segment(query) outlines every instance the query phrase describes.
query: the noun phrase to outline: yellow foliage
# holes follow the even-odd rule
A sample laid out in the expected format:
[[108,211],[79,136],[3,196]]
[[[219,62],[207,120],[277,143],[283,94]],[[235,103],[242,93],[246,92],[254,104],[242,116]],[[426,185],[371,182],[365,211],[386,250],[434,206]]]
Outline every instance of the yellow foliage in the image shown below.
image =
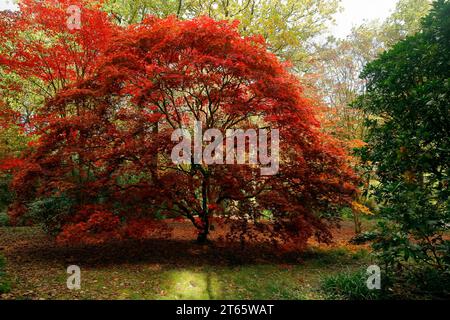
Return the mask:
[[352,210],[355,212],[366,215],[373,215],[373,213],[369,208],[364,205],[354,201],[353,203],[352,201]]

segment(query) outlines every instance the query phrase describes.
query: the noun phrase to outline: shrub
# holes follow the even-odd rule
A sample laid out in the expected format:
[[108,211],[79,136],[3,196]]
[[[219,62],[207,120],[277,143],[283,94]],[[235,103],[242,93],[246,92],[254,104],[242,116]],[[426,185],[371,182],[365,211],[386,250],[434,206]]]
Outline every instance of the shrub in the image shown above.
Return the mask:
[[361,151],[363,163],[370,163],[370,170],[375,170],[379,184],[374,188],[376,198],[380,204],[380,221],[373,247],[386,273],[386,280],[393,288],[404,286],[406,294],[444,295],[448,292],[438,284],[446,283],[450,269],[450,242],[447,237],[450,227],[450,191],[448,187],[450,176],[450,143],[448,127],[449,120],[450,70],[447,66],[450,59],[450,2],[446,0],[434,1],[432,12],[423,20],[421,32],[400,42],[373,62],[367,65],[362,75],[367,82],[367,92],[357,100],[357,105],[367,113],[367,144]]
[[366,283],[367,279],[367,275],[365,270],[360,270],[362,271],[344,273],[325,277],[321,282],[321,289],[328,299],[339,300],[375,300],[381,298],[381,291],[377,290],[369,290]]
[[10,282],[9,281],[6,276],[5,270],[5,261],[4,257],[0,255],[0,294],[9,292],[11,288]]
[[6,212],[0,212],[0,227],[2,227],[9,226],[10,225],[9,218]]
[[0,172],[0,226],[2,222],[1,218],[2,212],[3,211],[5,211],[10,203],[11,203],[13,199],[13,195],[8,186],[9,184],[10,178],[8,175],[2,174]]
[[449,299],[450,295],[450,272],[438,270],[430,266],[422,266],[412,263],[411,262],[410,269],[403,268],[403,273],[398,272],[389,274],[385,278],[385,285],[389,290],[389,294],[390,298],[397,299],[419,300],[430,299],[436,300],[445,299]]
[[60,232],[62,228],[61,221],[63,221],[66,216],[70,214],[75,204],[74,200],[64,195],[57,195],[59,196],[43,197],[35,200],[28,205],[28,212],[22,219],[41,224],[45,231],[51,234],[56,234]]

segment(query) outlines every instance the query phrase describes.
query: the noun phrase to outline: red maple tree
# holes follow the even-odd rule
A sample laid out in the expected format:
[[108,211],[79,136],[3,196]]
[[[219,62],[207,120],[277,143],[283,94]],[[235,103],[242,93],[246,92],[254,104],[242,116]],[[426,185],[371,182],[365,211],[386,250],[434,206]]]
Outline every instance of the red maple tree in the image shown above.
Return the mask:
[[[109,19],[106,13],[100,10],[100,3],[95,1],[79,0],[48,0],[44,1],[28,0],[21,0],[19,4],[20,10],[16,12],[5,11],[1,12],[0,27],[0,44],[1,50],[0,61],[3,69],[7,72],[12,72],[24,79],[34,80],[35,87],[40,89],[39,93],[47,97],[53,96],[61,89],[74,82],[83,80],[91,76],[95,70],[96,62],[118,29]],[[69,15],[66,10],[71,6],[78,6],[81,11],[81,28],[70,30],[68,26]],[[17,86],[10,89],[19,89]]]
[[[15,66],[13,71],[25,77],[41,77],[48,84],[54,78],[69,79],[36,112],[33,125],[39,138],[38,142],[24,154],[16,168],[11,186],[18,196],[9,213],[14,219],[25,217],[31,201],[61,195],[72,199],[72,208],[51,218],[52,224],[61,242],[80,241],[97,243],[108,239],[143,238],[169,232],[164,219],[183,217],[190,220],[196,229],[200,243],[206,241],[213,221],[227,224],[229,238],[294,242],[303,247],[309,237],[315,236],[322,241],[331,240],[330,227],[336,220],[336,209],[350,202],[355,192],[355,175],[346,162],[346,154],[332,139],[321,132],[310,101],[303,97],[300,83],[275,56],[267,51],[264,41],[259,37],[240,37],[235,24],[203,17],[183,22],[173,17],[162,19],[151,17],[139,24],[120,29],[109,24],[98,10],[92,8],[92,14],[102,21],[101,27],[83,24],[81,34],[72,31],[77,43],[92,42],[79,50],[79,60],[70,60],[61,48],[46,48],[53,56],[48,77],[39,74],[46,62],[35,57],[26,65]],[[280,169],[274,176],[261,176],[259,166],[237,165],[174,164],[171,159],[172,147],[171,134],[176,129],[190,125],[195,121],[202,121],[203,129],[216,128],[224,132],[228,129],[275,128],[280,130]],[[69,67],[69,60],[89,65],[80,77],[73,67]],[[106,35],[100,42],[91,37],[96,32]],[[67,66],[65,74],[55,71],[60,66]],[[87,58],[85,50],[96,53]],[[20,61],[29,51],[24,49]],[[13,63],[5,62],[10,69]]]

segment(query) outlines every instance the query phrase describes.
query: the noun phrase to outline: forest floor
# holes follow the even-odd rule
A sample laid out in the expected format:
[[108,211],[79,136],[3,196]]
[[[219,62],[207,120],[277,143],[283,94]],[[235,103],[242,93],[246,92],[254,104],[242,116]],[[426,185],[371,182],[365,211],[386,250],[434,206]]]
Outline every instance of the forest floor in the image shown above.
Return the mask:
[[[6,262],[6,272],[11,288],[9,293],[0,294],[0,299],[269,299],[297,300],[325,298],[320,289],[320,283],[324,276],[365,269],[371,264],[368,247],[351,245],[347,242],[354,236],[352,221],[344,221],[341,228],[333,231],[334,243],[330,245],[324,245],[311,241],[308,250],[302,253],[281,253],[269,248],[260,246],[247,246],[243,248],[229,248],[218,243],[202,246],[195,243],[191,225],[187,223],[176,223],[172,239],[157,239],[140,242],[113,243],[93,246],[61,247],[36,227],[0,227],[0,255],[4,255]],[[69,265],[78,265],[81,270],[81,290],[68,290],[66,283],[68,275],[66,271]],[[367,221],[364,228],[369,228]]]

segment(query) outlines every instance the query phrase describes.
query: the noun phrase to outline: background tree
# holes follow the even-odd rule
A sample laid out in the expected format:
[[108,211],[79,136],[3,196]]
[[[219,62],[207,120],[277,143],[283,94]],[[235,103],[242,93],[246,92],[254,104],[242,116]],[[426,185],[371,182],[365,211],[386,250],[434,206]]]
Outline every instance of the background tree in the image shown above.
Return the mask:
[[268,49],[283,60],[290,61],[297,71],[304,71],[308,69],[308,62],[311,51],[315,48],[312,44],[313,39],[325,31],[329,23],[333,21],[333,16],[339,9],[339,0],[333,0],[209,0],[172,0],[166,1],[144,0],[135,1],[115,0],[109,0],[104,7],[105,11],[112,12],[120,23],[127,24],[140,21],[149,14],[164,18],[170,15],[175,15],[181,19],[191,19],[199,16],[206,15],[218,20],[240,21],[239,28],[240,33],[245,36],[254,35],[262,35],[268,44]]
[[[397,3],[395,10],[385,21],[374,20],[365,22],[359,26],[354,27],[349,35],[343,39],[329,38],[323,43],[319,43],[313,61],[314,78],[312,77],[312,91],[318,91],[317,93],[324,103],[318,107],[323,129],[343,142],[343,146],[351,153],[357,148],[363,146],[366,130],[363,124],[364,120],[367,116],[363,110],[355,108],[352,104],[357,97],[365,92],[366,86],[366,80],[359,77],[365,66],[398,41],[418,31],[421,19],[425,16],[431,7],[429,0],[402,0]],[[349,159],[360,173],[363,183],[359,200],[353,207],[353,216],[355,220],[355,230],[358,234],[361,230],[359,214],[377,211],[377,205],[372,197],[371,186],[377,183],[372,167],[361,163],[359,157]]]
[[361,140],[364,136],[364,128],[361,124],[365,115],[351,106],[352,102],[365,91],[366,79],[360,79],[360,75],[365,66],[374,60],[382,53],[394,44],[410,35],[415,34],[419,29],[422,18],[427,14],[431,7],[431,0],[400,0],[397,4],[395,10],[386,20],[381,22],[377,20],[368,21],[352,29],[351,33],[345,39],[328,38],[324,44],[318,44],[317,53],[314,58],[314,70],[317,75],[316,82],[324,101],[329,108],[329,116],[333,117],[335,125],[330,132],[345,140],[351,141],[355,139]]
[[[45,2],[30,0],[23,0],[19,2],[20,11],[6,11],[0,12],[0,93],[1,97],[0,142],[0,167],[8,170],[18,163],[14,158],[20,156],[21,152],[36,146],[39,134],[39,122],[35,121],[44,103],[55,96],[62,89],[89,76],[92,71],[92,65],[115,31],[116,26],[108,20],[107,14],[99,10],[96,2],[78,1],[50,0]],[[72,31],[67,28],[67,8],[72,5],[83,7],[83,20],[84,30]],[[10,181],[10,175],[4,172],[0,178],[2,205],[8,205],[13,196],[11,189],[7,187]]]
[[450,115],[449,111],[450,77],[450,2],[442,0],[435,2],[432,11],[423,22],[421,32],[402,41],[365,68],[363,76],[367,81],[367,92],[359,99],[358,106],[369,115],[367,123],[369,131],[367,145],[363,150],[363,160],[369,162],[375,169],[380,184],[375,191],[381,206],[381,221],[379,234],[374,246],[384,264],[387,275],[395,275],[395,279],[409,279],[411,286],[417,290],[425,289],[437,294],[448,294],[450,262],[450,241],[445,236],[450,224],[449,179],[450,148],[449,143]]
[[431,8],[432,0],[399,0],[394,11],[383,24],[383,28],[382,29],[384,42],[386,47],[390,47],[399,41],[404,39],[408,36],[420,31],[421,27],[421,19],[427,15]]
[[[22,151],[26,150],[28,140],[21,127],[15,124],[17,121],[18,113],[8,108],[4,102],[0,100],[0,170],[9,168],[15,165],[15,163],[8,160],[9,159],[18,157]],[[13,199],[13,195],[8,186],[10,182],[11,178],[10,174],[2,172],[0,172],[0,220],[7,220],[6,213],[7,208]],[[3,221],[0,221],[1,225]]]

